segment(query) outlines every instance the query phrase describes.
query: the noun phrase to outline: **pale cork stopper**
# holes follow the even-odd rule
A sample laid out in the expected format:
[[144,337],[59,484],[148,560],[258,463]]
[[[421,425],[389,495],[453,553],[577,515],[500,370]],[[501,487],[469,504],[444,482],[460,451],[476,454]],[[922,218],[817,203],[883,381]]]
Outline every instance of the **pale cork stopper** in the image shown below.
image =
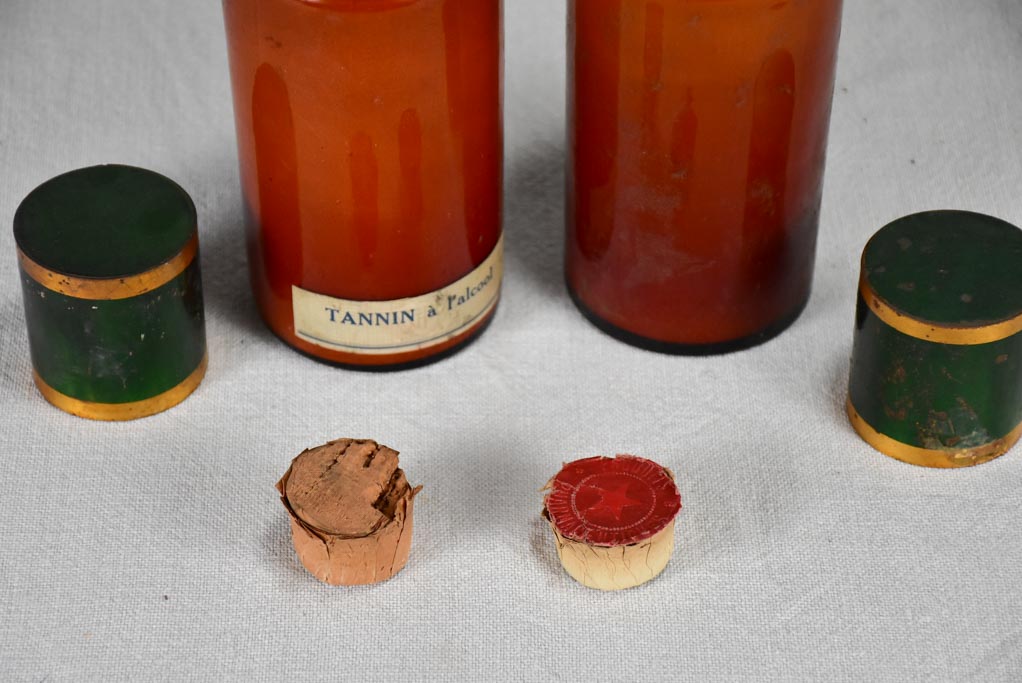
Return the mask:
[[590,588],[606,591],[618,591],[643,585],[658,576],[666,567],[673,554],[675,521],[671,521],[668,526],[651,538],[636,544],[613,547],[592,546],[565,538],[551,522],[551,527],[554,531],[558,556],[565,571],[578,582]]
[[650,460],[630,455],[619,455],[614,458],[594,457],[566,463],[561,470],[546,486],[543,515],[550,525],[555,537],[559,559],[566,572],[581,584],[598,590],[613,591],[637,587],[655,578],[666,568],[674,549],[676,517],[681,509],[681,498],[671,471]]

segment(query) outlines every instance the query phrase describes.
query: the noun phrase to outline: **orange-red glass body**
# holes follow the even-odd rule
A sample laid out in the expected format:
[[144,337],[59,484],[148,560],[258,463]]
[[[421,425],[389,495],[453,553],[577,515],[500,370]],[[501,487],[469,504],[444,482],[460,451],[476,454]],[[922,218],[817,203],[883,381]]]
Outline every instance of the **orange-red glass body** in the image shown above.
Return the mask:
[[571,0],[569,5],[570,129],[567,266],[568,288],[584,313],[603,330],[637,345],[677,353],[727,351],[760,343],[783,330],[799,315],[810,295],[842,6],[841,0]]
[[253,288],[261,313],[271,330],[295,348],[331,362],[354,365],[387,366],[420,362],[456,348],[481,330],[493,311],[445,342],[425,349],[371,355],[314,344],[295,334],[292,306],[292,286],[331,297],[359,301],[388,301],[427,294],[458,280],[480,265],[494,250],[501,233],[502,194],[502,0],[223,0],[234,96],[242,188],[247,217],[249,256]]

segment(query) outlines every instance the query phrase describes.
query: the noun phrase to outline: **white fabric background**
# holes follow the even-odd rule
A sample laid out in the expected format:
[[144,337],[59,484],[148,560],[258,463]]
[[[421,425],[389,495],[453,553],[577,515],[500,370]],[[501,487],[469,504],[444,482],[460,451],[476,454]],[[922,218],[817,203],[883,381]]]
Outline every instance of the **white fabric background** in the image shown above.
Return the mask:
[[[602,336],[576,313],[562,288],[564,0],[507,0],[508,275],[500,313],[482,340],[445,363],[385,376],[341,371],[304,359],[274,339],[259,322],[246,283],[232,115],[219,3],[199,0],[0,0],[0,398],[0,679],[7,681],[136,680],[494,679],[633,680],[655,679],[1020,680],[1022,672],[1022,451],[968,472],[928,472],[881,457],[857,439],[842,414],[859,252],[868,236],[887,221],[916,210],[953,207],[984,211],[1022,225],[1022,2],[1018,0],[852,0],[848,2],[814,298],[801,320],[783,336],[759,349],[720,358],[686,359],[645,353]],[[33,388],[10,223],[19,200],[38,183],[65,170],[105,161],[148,166],[181,182],[198,204],[211,364],[205,383],[186,403],[163,415],[128,424],[92,424],[48,407]],[[412,562],[394,581],[373,588],[333,589],[316,583],[297,564],[273,485],[299,450],[344,435],[374,437],[398,449],[412,480],[427,486],[418,503]],[[539,513],[541,486],[565,459],[631,451],[660,460],[678,473],[685,503],[676,558],[655,584],[611,596],[580,588],[561,571]]]

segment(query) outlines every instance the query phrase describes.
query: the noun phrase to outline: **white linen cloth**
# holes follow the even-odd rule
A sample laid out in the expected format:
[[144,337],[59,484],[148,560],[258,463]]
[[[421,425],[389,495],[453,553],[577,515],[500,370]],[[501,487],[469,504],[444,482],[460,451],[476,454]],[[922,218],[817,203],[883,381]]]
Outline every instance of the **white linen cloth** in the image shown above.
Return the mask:
[[[928,208],[976,209],[1022,225],[1022,3],[1018,0],[851,0],[847,3],[814,297],[802,318],[785,335],[761,348],[718,358],[676,358],[639,351],[600,334],[575,311],[562,287],[565,0],[507,0],[507,274],[503,302],[493,325],[478,342],[446,362],[396,375],[348,372],[312,362],[279,343],[259,322],[248,288],[225,44],[219,3],[200,0],[0,0],[0,440],[0,680],[602,680],[1018,680],[1022,675],[1022,449],[968,472],[927,471],[881,457],[857,438],[843,414],[859,255],[868,236],[893,218]],[[66,415],[46,404],[33,387],[10,220],[19,201],[40,182],[72,168],[111,162],[148,166],[181,182],[198,204],[211,364],[205,382],[191,398],[166,414],[127,424],[93,423]],[[341,436],[373,437],[399,450],[412,483],[422,483],[411,562],[395,580],[372,588],[334,589],[317,583],[298,565],[273,484],[301,449]],[[540,488],[565,460],[618,451],[650,456],[677,471],[684,501],[676,556],[660,579],[640,589],[608,595],[581,588],[561,570],[540,513]]]

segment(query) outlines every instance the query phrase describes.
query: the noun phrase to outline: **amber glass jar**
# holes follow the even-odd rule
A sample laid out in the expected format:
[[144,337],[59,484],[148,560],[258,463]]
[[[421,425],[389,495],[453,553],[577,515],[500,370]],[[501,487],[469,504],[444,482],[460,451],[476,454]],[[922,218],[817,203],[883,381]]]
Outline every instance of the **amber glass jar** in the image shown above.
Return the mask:
[[571,0],[569,5],[570,129],[567,266],[568,287],[580,308],[598,327],[632,344],[678,354],[723,352],[755,345],[781,332],[798,317],[810,293],[842,6],[841,0]]
[[483,328],[495,311],[501,283],[502,143],[502,0],[223,0],[231,69],[253,288],[264,320],[279,337],[301,351],[334,363],[367,367],[396,367],[435,359],[463,345]]

